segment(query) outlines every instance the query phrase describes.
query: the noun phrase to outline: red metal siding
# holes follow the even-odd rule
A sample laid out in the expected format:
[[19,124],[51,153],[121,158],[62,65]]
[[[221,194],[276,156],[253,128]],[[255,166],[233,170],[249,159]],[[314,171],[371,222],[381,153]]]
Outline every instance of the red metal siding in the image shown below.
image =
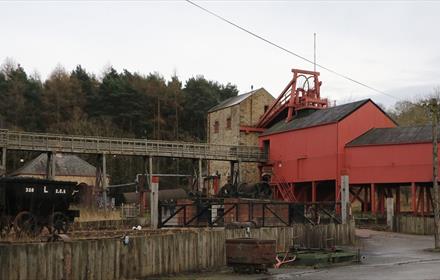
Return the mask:
[[420,182],[428,182],[432,180],[432,145],[428,143],[421,143],[419,144],[385,145],[377,146],[347,147],[345,159],[346,165],[350,180],[350,184],[367,183],[397,183]]
[[335,179],[335,175],[337,138],[337,124],[332,124],[292,131],[281,133],[260,137],[260,143],[265,140],[270,140],[269,160],[273,165],[273,170],[275,177],[282,178],[288,182],[301,182],[317,180],[330,180]]
[[397,125],[375,105],[370,101],[338,123],[338,168],[337,166],[338,182],[340,176],[346,174],[344,159],[344,149],[346,144],[373,128],[379,128],[394,127]]

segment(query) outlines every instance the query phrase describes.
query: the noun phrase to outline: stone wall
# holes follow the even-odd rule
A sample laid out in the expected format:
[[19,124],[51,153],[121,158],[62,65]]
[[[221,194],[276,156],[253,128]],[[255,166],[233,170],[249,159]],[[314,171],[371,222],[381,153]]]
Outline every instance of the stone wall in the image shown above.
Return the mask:
[[[264,112],[265,106],[270,106],[274,99],[264,88],[258,90],[239,104],[216,111],[208,114],[208,142],[214,144],[239,145],[258,145],[258,133],[252,132],[240,132],[240,126],[251,126],[256,124],[261,116]],[[241,182],[254,183],[259,182],[259,175],[257,163],[243,163],[240,168]],[[221,175],[220,182],[220,187],[226,184],[230,175],[230,162],[211,161],[209,164],[209,174],[214,174],[217,172]],[[219,132],[215,134],[214,127],[215,121],[219,121]],[[226,127],[228,118],[231,118],[231,128],[229,129]]]

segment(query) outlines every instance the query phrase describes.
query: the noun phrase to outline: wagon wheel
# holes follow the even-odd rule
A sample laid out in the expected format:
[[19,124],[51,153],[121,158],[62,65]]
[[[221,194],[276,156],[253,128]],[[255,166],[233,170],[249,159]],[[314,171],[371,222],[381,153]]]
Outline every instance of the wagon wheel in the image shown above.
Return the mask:
[[38,224],[36,217],[31,213],[27,211],[23,211],[18,214],[17,215],[14,220],[14,229],[15,233],[19,236],[23,233],[30,236],[34,236],[39,234],[41,230],[41,228]]
[[52,214],[50,223],[51,227],[52,233],[56,233],[58,234],[63,233],[67,233],[67,232],[69,228],[69,219],[64,213],[60,212],[56,212]]
[[4,237],[8,235],[10,231],[11,227],[11,221],[9,216],[3,215],[0,218],[0,237]]

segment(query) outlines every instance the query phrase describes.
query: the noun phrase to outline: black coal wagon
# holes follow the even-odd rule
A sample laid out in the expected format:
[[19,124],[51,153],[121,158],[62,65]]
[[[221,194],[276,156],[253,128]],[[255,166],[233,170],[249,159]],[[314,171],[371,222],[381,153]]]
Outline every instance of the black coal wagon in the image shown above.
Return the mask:
[[48,180],[24,177],[4,177],[0,179],[0,224],[1,234],[5,235],[9,233],[12,228],[17,235],[24,233],[28,235],[38,235],[44,227],[48,228],[49,232],[66,233],[70,223],[73,222],[74,218],[79,216],[79,211],[75,210],[69,210],[70,204],[77,193],[77,184],[73,182],[69,182]]

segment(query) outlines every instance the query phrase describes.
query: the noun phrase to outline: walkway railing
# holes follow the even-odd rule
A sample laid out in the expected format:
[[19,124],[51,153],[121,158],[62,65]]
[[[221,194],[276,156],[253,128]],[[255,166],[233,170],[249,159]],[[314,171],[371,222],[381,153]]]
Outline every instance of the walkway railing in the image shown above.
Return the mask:
[[159,227],[219,227],[235,225],[242,223],[247,223],[251,226],[260,227],[271,227],[290,226],[296,223],[310,224],[313,225],[331,223],[341,223],[340,215],[336,211],[336,207],[341,205],[337,202],[317,202],[313,203],[301,202],[259,201],[250,200],[232,201],[227,202],[221,199],[198,199],[200,200],[182,202],[170,201],[159,201]]
[[174,141],[162,141],[142,139],[117,138],[67,135],[42,133],[23,132],[0,129],[0,147],[6,147],[7,149],[16,150],[50,152],[71,153],[94,154],[131,155],[184,158],[231,161],[254,162],[264,162],[266,158],[265,154],[256,146],[246,146],[218,145],[203,143],[180,142]]

